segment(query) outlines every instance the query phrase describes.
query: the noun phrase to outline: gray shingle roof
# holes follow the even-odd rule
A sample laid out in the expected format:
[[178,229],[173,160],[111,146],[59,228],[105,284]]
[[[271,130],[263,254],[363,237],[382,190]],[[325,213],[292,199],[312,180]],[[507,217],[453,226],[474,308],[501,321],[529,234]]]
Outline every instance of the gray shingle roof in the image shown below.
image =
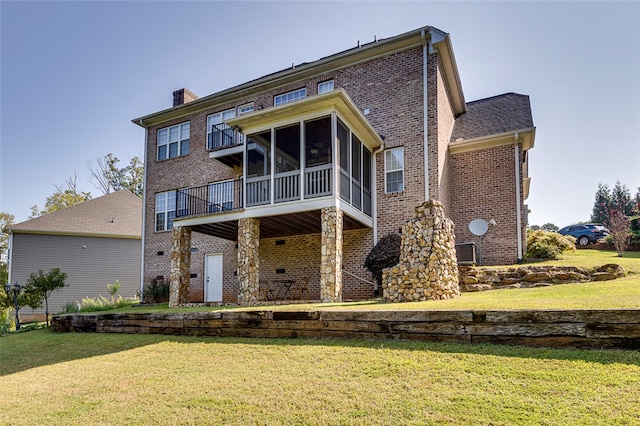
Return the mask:
[[69,207],[26,221],[8,227],[12,232],[21,233],[25,232],[34,233],[83,234],[141,238],[142,218],[142,200],[127,190],[121,190]]
[[507,93],[501,95],[466,103],[466,112],[457,117],[451,137],[451,141],[455,141],[461,138],[470,139],[534,127],[529,96],[513,93]]

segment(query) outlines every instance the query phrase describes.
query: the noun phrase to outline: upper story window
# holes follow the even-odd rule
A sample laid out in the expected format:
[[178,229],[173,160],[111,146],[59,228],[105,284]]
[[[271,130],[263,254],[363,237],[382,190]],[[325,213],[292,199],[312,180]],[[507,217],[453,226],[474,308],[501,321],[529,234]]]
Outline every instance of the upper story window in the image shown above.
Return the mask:
[[238,106],[237,111],[238,109],[238,115],[240,115],[254,111],[254,103],[252,102],[250,103]]
[[207,148],[211,150],[234,144],[233,136],[234,134],[233,129],[223,122],[229,119],[235,117],[235,109],[231,109],[207,116]]
[[189,154],[190,122],[186,122],[169,127],[163,128],[158,130],[157,139],[157,159],[158,161],[185,155]]
[[404,188],[403,176],[404,168],[404,151],[402,146],[398,148],[395,148],[385,151],[385,193],[403,192]]
[[274,97],[274,106],[276,106],[296,101],[302,99],[306,97],[306,88],[302,88],[297,90],[282,94]]
[[327,80],[329,81],[325,81],[318,84],[318,94],[320,94],[334,90],[334,80]]
[[155,207],[155,231],[157,232],[171,230],[173,226],[173,221],[176,214],[176,190],[165,192],[156,194]]

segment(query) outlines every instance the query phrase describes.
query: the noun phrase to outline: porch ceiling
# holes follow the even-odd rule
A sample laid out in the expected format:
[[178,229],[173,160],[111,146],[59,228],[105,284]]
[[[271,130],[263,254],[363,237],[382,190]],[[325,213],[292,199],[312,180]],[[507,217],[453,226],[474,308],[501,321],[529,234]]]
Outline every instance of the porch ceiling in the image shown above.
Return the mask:
[[[310,211],[274,216],[260,217],[260,239],[310,234],[317,234],[321,233],[321,210]],[[238,237],[238,220],[196,225],[191,226],[193,231],[233,241],[237,241]],[[367,226],[345,214],[343,217],[343,230],[352,230],[365,228]]]

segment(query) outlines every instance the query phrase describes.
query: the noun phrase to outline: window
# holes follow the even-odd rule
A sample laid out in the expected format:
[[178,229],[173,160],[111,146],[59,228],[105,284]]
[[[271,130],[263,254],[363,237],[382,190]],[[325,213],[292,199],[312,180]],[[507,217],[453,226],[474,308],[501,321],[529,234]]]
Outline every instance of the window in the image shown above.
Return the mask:
[[211,150],[221,148],[221,147],[234,145],[234,130],[223,122],[234,117],[235,117],[235,109],[231,109],[207,116],[207,149]]
[[155,213],[156,220],[155,231],[158,232],[172,229],[176,211],[176,190],[165,192],[156,194]]
[[294,91],[275,96],[274,99],[274,106],[276,106],[296,101],[302,99],[306,97],[306,88],[302,88]]
[[318,94],[329,92],[333,90],[334,90],[334,80],[327,80],[329,81],[322,82],[318,84]]
[[252,102],[250,103],[238,106],[238,115],[240,115],[254,111],[254,103]]
[[157,139],[157,159],[158,161],[185,155],[189,154],[190,122],[184,123],[164,128],[158,130]]
[[385,193],[401,192],[404,190],[403,177],[404,159],[403,146],[385,151]]

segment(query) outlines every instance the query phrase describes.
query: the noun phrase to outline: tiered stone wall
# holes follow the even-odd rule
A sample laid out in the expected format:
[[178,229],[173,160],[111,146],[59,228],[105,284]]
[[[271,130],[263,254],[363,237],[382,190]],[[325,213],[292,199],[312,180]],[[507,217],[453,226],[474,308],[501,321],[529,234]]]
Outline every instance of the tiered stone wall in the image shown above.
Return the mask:
[[169,306],[174,307],[189,301],[190,279],[191,249],[191,228],[187,227],[174,227],[172,231],[171,269],[170,270],[170,283]]
[[471,292],[507,288],[527,288],[579,282],[600,281],[616,279],[625,276],[626,272],[622,266],[615,264],[608,264],[591,269],[571,266],[525,266],[514,268],[488,269],[464,266],[459,267],[460,275],[459,279],[462,291]]
[[432,200],[415,206],[414,218],[402,226],[402,237],[400,261],[396,266],[383,270],[383,296],[385,300],[394,302],[428,300],[437,300],[455,298],[460,296],[458,281],[458,274],[453,221],[445,216],[442,203]]
[[343,213],[341,209],[334,207],[322,209],[321,219],[322,221],[321,244],[321,274],[320,295],[322,302],[338,302],[342,301],[342,273]]
[[258,303],[259,285],[259,247],[260,225],[259,219],[253,218],[241,218],[238,222],[238,283],[239,287],[238,298],[239,305],[254,305]]

